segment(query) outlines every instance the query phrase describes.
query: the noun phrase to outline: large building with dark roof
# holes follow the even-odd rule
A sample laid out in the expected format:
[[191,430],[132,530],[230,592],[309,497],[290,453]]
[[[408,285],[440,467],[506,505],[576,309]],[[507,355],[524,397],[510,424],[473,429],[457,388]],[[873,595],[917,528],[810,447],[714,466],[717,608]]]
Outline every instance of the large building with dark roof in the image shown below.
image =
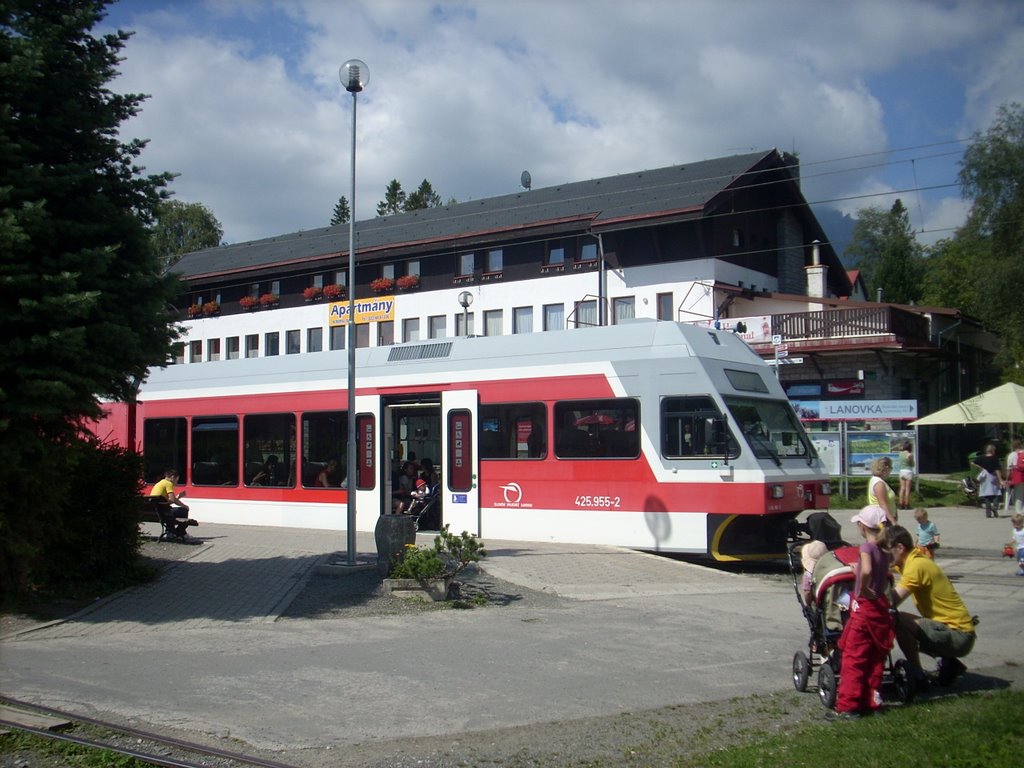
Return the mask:
[[[992,384],[988,362],[994,341],[955,310],[910,307],[862,301],[802,193],[797,159],[772,150],[552,186],[355,222],[355,299],[393,297],[388,314],[357,326],[357,346],[380,346],[467,334],[482,336],[530,333],[646,318],[742,327],[744,338],[765,357],[774,359],[775,341],[784,336],[788,355],[804,362],[779,369],[783,382],[816,382],[825,394],[831,381],[858,397],[917,400],[922,415]],[[346,347],[346,327],[333,324],[339,300],[348,300],[349,227],[343,224],[185,254],[176,267],[186,287],[179,304],[185,335],[175,362],[188,365],[233,358],[317,353]]]

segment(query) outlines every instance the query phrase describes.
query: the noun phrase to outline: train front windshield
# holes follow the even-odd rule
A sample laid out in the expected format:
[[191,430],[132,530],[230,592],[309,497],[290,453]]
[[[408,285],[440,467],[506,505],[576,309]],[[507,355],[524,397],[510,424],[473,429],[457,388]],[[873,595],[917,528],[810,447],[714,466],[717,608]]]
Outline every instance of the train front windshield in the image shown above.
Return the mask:
[[780,465],[783,458],[802,458],[810,462],[816,454],[794,412],[787,402],[751,398],[725,397],[725,402],[743,437],[757,458],[770,459]]

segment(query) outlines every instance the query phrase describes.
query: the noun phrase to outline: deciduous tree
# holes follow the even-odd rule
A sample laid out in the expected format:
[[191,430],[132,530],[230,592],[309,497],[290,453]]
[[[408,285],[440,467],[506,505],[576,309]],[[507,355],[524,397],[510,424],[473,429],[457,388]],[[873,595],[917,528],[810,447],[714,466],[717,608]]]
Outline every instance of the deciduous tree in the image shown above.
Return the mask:
[[166,200],[159,205],[156,214],[157,220],[152,230],[154,248],[166,268],[173,266],[183,254],[221,245],[223,236],[223,228],[210,209],[199,203],[187,203],[175,200]]

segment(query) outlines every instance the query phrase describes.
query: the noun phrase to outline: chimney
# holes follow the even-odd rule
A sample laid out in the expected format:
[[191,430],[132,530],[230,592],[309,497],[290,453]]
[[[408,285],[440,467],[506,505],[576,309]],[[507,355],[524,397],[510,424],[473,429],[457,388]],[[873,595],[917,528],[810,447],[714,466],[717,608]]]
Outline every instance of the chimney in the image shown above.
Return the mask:
[[812,244],[812,250],[811,265],[806,267],[807,293],[808,297],[823,298],[827,298],[827,266],[822,264],[820,258],[820,243],[816,239]]

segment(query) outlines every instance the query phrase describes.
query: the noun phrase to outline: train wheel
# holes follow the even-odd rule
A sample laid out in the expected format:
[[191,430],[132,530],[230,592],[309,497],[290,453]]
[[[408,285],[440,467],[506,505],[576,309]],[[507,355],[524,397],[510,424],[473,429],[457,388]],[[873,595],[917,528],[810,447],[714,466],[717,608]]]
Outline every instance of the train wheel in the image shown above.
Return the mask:
[[893,665],[892,674],[893,683],[895,687],[897,695],[897,699],[902,703],[907,704],[914,700],[916,693],[916,682],[914,676],[910,674],[910,670],[906,660],[900,659]]
[[819,697],[823,706],[828,709],[833,709],[835,705],[837,694],[836,675],[830,663],[826,662],[820,667],[818,677],[818,689]]
[[802,652],[797,652],[794,656],[793,660],[792,673],[794,686],[796,690],[802,692],[806,691],[811,671],[809,658]]

